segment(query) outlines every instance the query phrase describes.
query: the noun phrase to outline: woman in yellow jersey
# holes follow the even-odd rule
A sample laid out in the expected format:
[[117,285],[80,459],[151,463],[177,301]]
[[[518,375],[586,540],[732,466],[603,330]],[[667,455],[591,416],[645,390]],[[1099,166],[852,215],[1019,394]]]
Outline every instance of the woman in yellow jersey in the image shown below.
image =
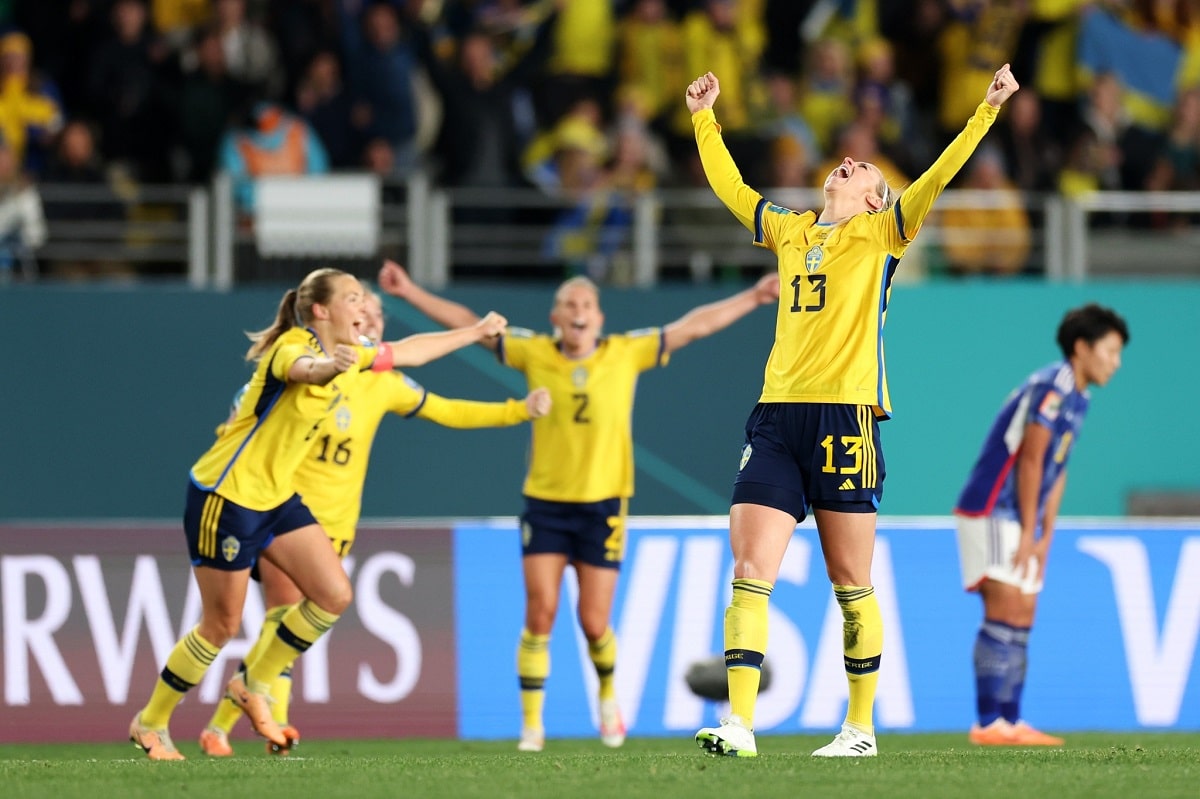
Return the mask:
[[494,312],[467,329],[419,335],[373,349],[358,345],[364,322],[362,287],[353,276],[335,269],[319,269],[283,296],[273,326],[250,336],[253,342],[246,357],[257,364],[236,418],[222,427],[213,446],[192,466],[183,527],[202,603],[200,622],[172,649],[148,703],[130,722],[129,737],[153,760],[183,760],[168,734],[169,718],[185,693],[201,679],[220,649],[239,629],[251,568],[261,556],[290,577],[306,598],[283,615],[275,637],[228,683],[228,694],[250,718],[256,732],[283,749],[292,744],[271,716],[267,691],[271,680],[336,621],[351,599],[351,586],[320,526],[295,492],[294,475],[326,417],[335,412],[344,394],[354,391],[362,372],[394,365],[419,365],[501,331],[507,322]]
[[694,80],[685,92],[702,164],[715,194],[753,234],[753,243],[777,253],[781,291],[774,344],[766,365],[763,392],[746,425],[746,439],[730,505],[730,541],[734,559],[733,597],[725,615],[725,655],[731,714],[717,727],[700,729],[695,739],[710,754],[756,756],[753,716],[767,639],[768,600],[794,527],[813,509],[826,567],[845,620],[844,651],[849,690],[847,718],[834,742],[813,752],[814,756],[874,756],[877,752],[873,724],[873,704],[882,647],[882,621],[870,577],[877,514],[885,472],[877,421],[890,417],[891,403],[885,375],[882,333],[894,270],[940,193],[971,154],[996,117],[1001,104],[1019,88],[1007,64],[998,71],[966,127],[933,164],[898,198],[876,166],[846,158],[824,181],[824,209],[799,213],[770,203],[745,184],[724,143],[712,109],[720,90],[717,78],[710,72]]
[[[430,392],[402,373],[388,370],[362,373],[356,393],[344,396],[336,414],[327,416],[296,472],[293,485],[324,530],[338,558],[347,557],[355,539],[371,447],[380,422],[389,412],[405,418],[419,417],[447,427],[460,429],[509,426],[546,415],[550,408],[550,392],[544,388],[533,389],[524,400],[510,399],[504,402],[478,402],[445,398]],[[256,565],[257,577],[261,582],[267,611],[259,638],[245,659],[253,661],[259,649],[269,644],[281,619],[291,607],[305,599],[293,579],[265,558]],[[203,753],[217,757],[234,755],[227,736],[243,713],[236,703],[223,700],[198,739]],[[288,719],[291,689],[291,661],[271,683],[271,714],[290,740],[298,741],[300,736]],[[370,290],[364,290],[364,342],[377,347],[383,336],[384,317],[379,296]],[[235,419],[241,404],[240,391],[229,421]],[[267,746],[270,753],[287,754],[288,750]]]
[[[610,625],[612,604],[625,545],[624,526],[628,500],[633,494],[632,410],[638,374],[666,363],[672,352],[722,329],[779,295],[778,278],[772,274],[734,296],[693,309],[667,326],[602,336],[603,319],[597,287],[587,278],[572,278],[558,288],[550,314],[555,336],[510,327],[498,340],[481,342],[496,350],[501,362],[524,373],[529,385],[548,387],[554,402],[550,414],[533,422],[529,467],[523,490],[526,505],[520,520],[526,607],[517,660],[523,717],[519,750],[540,752],[544,746],[543,708],[545,680],[549,673],[549,638],[557,612],[562,580],[568,563],[574,568],[579,582],[578,616],[599,680],[598,705],[601,741],[612,748],[623,744],[626,732],[615,693],[616,639]],[[406,301],[445,327],[469,324],[476,315],[465,307],[432,294],[413,283],[401,267],[389,261],[380,274],[380,287]]]

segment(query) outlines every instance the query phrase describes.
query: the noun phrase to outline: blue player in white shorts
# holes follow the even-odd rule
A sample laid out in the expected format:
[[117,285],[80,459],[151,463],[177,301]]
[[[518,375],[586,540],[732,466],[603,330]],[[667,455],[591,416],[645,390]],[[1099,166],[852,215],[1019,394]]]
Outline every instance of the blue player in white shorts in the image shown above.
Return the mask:
[[1067,462],[1088,410],[1090,385],[1105,386],[1120,366],[1122,351],[1130,336],[1125,321],[1112,310],[1091,304],[1067,312],[1059,326],[1056,337],[1064,359],[1039,369],[1009,395],[993,423],[955,509],[964,589],[979,593],[983,601],[983,620],[974,648],[978,722],[972,726],[968,739],[978,745],[1061,746],[1064,740],[1038,731],[1021,720],[1020,702],[1026,671],[1028,642],[1065,483]]

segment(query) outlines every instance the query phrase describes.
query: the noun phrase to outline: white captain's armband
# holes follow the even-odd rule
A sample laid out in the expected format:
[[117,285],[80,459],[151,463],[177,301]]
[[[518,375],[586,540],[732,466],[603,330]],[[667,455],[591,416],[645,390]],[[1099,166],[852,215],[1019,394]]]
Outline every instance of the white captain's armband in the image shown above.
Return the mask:
[[624,335],[628,338],[635,338],[649,336],[655,336],[660,334],[662,328],[656,327],[646,327],[629,331]]
[[525,339],[531,339],[535,337],[536,333],[531,329],[520,327],[509,327],[505,329],[504,334],[507,337]]

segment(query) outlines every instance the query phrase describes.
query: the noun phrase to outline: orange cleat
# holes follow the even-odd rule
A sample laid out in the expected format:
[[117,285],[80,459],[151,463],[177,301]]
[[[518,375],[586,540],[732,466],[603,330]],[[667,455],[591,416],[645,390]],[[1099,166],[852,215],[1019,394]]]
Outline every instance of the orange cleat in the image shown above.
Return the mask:
[[1017,744],[1014,726],[1003,718],[999,718],[983,728],[976,724],[972,725],[967,737],[971,743],[982,746],[1011,746]]
[[1016,746],[1035,746],[1062,747],[1065,742],[1063,738],[1044,733],[1032,727],[1023,721],[1018,721],[1012,728]]
[[271,715],[269,694],[265,691],[255,690],[248,686],[245,672],[239,670],[228,683],[226,696],[240,708],[251,723],[256,733],[272,744],[284,748],[289,748],[289,741]]
[[129,729],[129,736],[134,745],[143,750],[150,760],[163,761],[177,761],[186,759],[175,747],[166,729],[152,729],[143,725],[140,720],[140,711],[132,720]]
[[300,733],[296,728],[290,725],[285,725],[280,729],[288,742],[286,746],[280,746],[270,741],[266,742],[266,753],[284,757],[288,756],[293,748],[298,745],[300,738]]
[[199,744],[203,753],[210,757],[233,757],[234,752],[229,742],[227,732],[210,727],[206,727],[202,732],[199,739]]

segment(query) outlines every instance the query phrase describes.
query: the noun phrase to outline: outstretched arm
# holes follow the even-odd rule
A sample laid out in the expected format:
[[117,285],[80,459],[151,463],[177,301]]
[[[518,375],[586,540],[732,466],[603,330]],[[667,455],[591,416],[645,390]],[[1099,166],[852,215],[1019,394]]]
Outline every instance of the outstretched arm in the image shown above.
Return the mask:
[[725,299],[694,308],[678,320],[667,325],[663,332],[665,339],[664,350],[671,353],[695,341],[720,331],[762,305],[776,302],[779,295],[779,275],[773,272],[759,280],[754,286]]
[[504,402],[485,402],[445,398],[432,393],[426,395],[425,401],[417,415],[442,426],[459,429],[466,429],[509,426],[545,416],[550,411],[551,401],[548,389],[540,387],[530,392],[524,400],[510,399]]
[[485,317],[468,326],[437,332],[414,334],[398,341],[388,342],[386,346],[390,349],[392,358],[390,366],[420,366],[474,343],[479,343],[499,336],[507,325],[507,319],[495,312],[489,312]]
[[900,235],[904,243],[912,240],[940,194],[970,157],[996,118],[1000,107],[1020,87],[1006,63],[994,76],[983,101],[962,131],[927,170],[909,186],[897,202],[897,218],[901,226]]
[[[479,322],[479,316],[465,306],[438,296],[422,288],[414,282],[403,267],[391,260],[385,260],[378,276],[378,283],[381,289],[389,295],[406,301],[437,324],[450,328],[465,328]],[[498,340],[493,336],[482,339],[478,342],[489,348],[494,350]]]
[[686,93],[686,104],[692,115],[692,122],[703,169],[710,185],[717,196],[743,225],[752,231],[756,230],[756,211],[764,200],[760,194],[745,184],[721,136],[721,130],[715,119],[712,109],[720,90],[719,83],[711,71],[691,82]]

